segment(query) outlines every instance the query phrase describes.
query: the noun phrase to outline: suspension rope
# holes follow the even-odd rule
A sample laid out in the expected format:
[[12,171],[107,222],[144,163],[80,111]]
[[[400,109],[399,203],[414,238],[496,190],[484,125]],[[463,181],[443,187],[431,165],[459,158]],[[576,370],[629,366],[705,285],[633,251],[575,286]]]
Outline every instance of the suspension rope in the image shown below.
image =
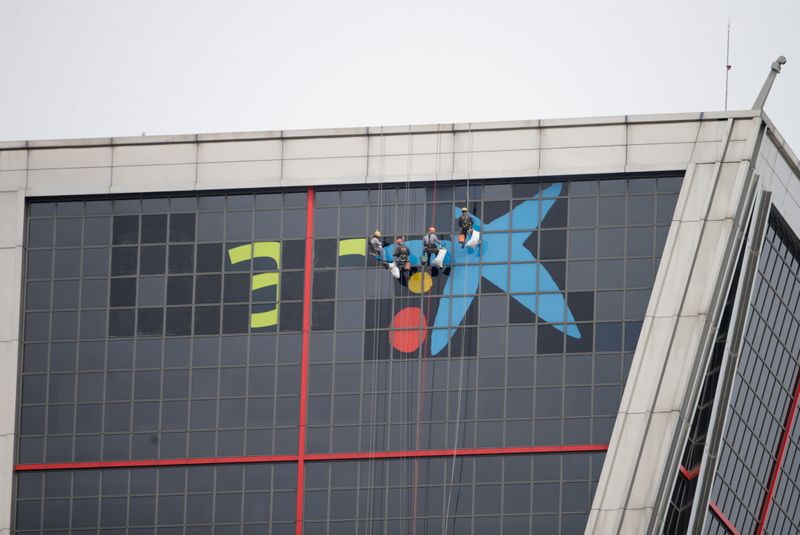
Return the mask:
[[[380,316],[380,299],[383,287],[384,277],[380,274],[375,279],[374,308],[373,312],[372,355],[372,381],[371,386],[372,390],[371,411],[370,415],[372,419],[368,463],[367,469],[368,473],[369,488],[367,492],[367,534],[371,535],[374,521],[373,515],[375,488],[375,459],[378,424],[377,406],[378,390],[379,346],[380,332],[377,327]],[[384,157],[385,153],[384,127],[381,125],[380,136],[380,149],[378,183],[378,209],[376,213],[376,219],[375,230],[379,229],[384,206],[383,180],[385,169]],[[381,250],[380,266],[382,267],[384,258]]]
[[[417,412],[415,426],[415,451],[420,449],[421,422],[424,406],[424,400],[426,376],[427,359],[424,352],[425,344],[421,343],[417,351],[418,357],[417,398]],[[420,298],[420,303],[425,323],[420,323],[418,337],[423,341],[423,333],[430,328],[431,295],[433,291],[432,260],[428,253],[426,265],[431,272],[431,288],[425,300],[425,282],[426,268],[422,265],[422,276]],[[423,231],[427,236],[428,226],[434,226],[435,220],[438,175],[441,152],[441,134],[440,125],[437,125],[437,136],[435,165],[433,175],[432,208],[431,220]],[[415,457],[414,462],[414,468],[412,502],[412,535],[416,535],[417,506],[419,479],[419,469],[420,457]],[[425,247],[423,239],[423,254],[426,254]],[[431,414],[429,421],[433,418]]]
[[[453,454],[451,460],[451,469],[444,520],[444,534],[447,535],[449,528],[448,524],[455,474],[455,469],[457,458],[458,437],[460,425],[461,409],[463,393],[463,372],[465,356],[465,349],[467,341],[467,326],[462,327],[462,336],[459,363],[459,383],[457,393],[457,404],[453,448]],[[468,153],[466,191],[466,202],[468,207],[469,201],[469,195],[472,164],[472,158],[473,140],[471,123],[469,123],[468,138]],[[466,293],[467,277],[463,278],[462,298]],[[460,485],[456,500],[456,505],[460,497]],[[453,299],[451,298],[451,307],[450,322],[452,322],[452,303]],[[466,436],[464,436],[461,445],[466,438]],[[461,470],[458,477],[460,481]]]
[[[404,240],[410,236],[408,231],[412,229],[411,215],[411,191],[410,184],[413,171],[413,137],[410,124],[407,130],[407,158],[405,188],[405,201],[403,210],[404,232],[400,233]],[[411,384],[411,375],[408,369],[410,360],[405,360],[406,364],[403,368],[403,396],[405,400],[401,422],[401,439],[403,451],[408,451],[409,435],[408,424],[412,410],[410,397],[408,393],[412,391]],[[401,474],[401,488],[405,490],[402,492],[401,505],[403,511],[410,511],[406,477],[408,468],[407,462],[409,458],[404,456]],[[401,266],[402,272],[402,279],[405,283],[407,290],[411,271],[405,272],[405,266]],[[401,523],[401,530],[405,533],[409,515],[405,515]],[[404,306],[408,298],[401,289],[401,299]],[[410,265],[410,255],[408,261]]]

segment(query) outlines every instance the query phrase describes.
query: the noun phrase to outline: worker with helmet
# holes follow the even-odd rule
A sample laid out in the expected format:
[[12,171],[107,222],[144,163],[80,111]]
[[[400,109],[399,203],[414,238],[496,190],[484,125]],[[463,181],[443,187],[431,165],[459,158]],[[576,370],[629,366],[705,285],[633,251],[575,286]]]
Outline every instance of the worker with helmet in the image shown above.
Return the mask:
[[397,237],[393,254],[395,264],[402,270],[407,277],[410,273],[411,268],[410,259],[410,251],[407,245],[405,245],[403,237]]
[[423,247],[425,255],[427,258],[427,262],[430,266],[431,263],[436,257],[442,245],[436,233],[436,229],[433,225],[427,229],[427,233],[423,237]]
[[383,258],[383,244],[382,235],[380,230],[376,229],[373,234],[369,241],[369,250],[370,254],[377,257],[382,260]]
[[473,220],[466,206],[461,209],[462,214],[459,218],[458,222],[460,229],[460,233],[459,240],[462,244],[462,248],[465,242],[468,235],[473,229]]
[[390,265],[384,256],[384,247],[386,244],[384,239],[380,230],[376,229],[370,239],[369,237],[368,244],[369,254],[379,261],[383,267],[389,269]]

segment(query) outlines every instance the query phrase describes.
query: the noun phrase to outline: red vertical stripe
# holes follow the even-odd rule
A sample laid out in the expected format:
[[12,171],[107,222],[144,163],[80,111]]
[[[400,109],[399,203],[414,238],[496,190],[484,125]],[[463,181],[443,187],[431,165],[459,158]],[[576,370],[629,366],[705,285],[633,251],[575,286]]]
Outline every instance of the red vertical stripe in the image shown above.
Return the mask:
[[798,401],[800,398],[800,371],[799,369],[795,381],[794,394],[789,404],[789,408],[786,415],[784,423],[784,429],[781,438],[764,499],[761,509],[758,524],[755,533],[757,535],[761,535],[764,531],[768,514],[779,476],[781,467],[790,435],[798,408]]
[[311,290],[313,266],[313,236],[314,214],[314,188],[308,187],[307,194],[306,241],[305,246],[304,281],[302,332],[300,395],[298,440],[296,515],[296,535],[303,535],[304,486],[304,468],[306,441],[308,381],[310,333],[311,299]]
[[714,515],[732,535],[740,535],[740,533],[732,523],[717,505],[714,501],[709,501],[709,508]]

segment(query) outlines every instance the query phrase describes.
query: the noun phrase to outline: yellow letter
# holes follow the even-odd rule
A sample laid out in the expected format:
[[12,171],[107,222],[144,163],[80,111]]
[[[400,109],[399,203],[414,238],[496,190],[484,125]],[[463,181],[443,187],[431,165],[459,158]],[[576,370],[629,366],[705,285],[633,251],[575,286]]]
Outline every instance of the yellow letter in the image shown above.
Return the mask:
[[[276,269],[280,270],[280,242],[256,242],[255,243],[234,247],[228,251],[229,257],[232,264],[250,260],[254,258],[273,258],[276,263]],[[254,275],[252,279],[252,291],[271,286],[276,286],[276,301],[280,300],[279,285],[281,275],[277,272],[268,272]],[[278,304],[276,308],[268,311],[251,314],[250,328],[259,328],[277,325],[278,321]]]

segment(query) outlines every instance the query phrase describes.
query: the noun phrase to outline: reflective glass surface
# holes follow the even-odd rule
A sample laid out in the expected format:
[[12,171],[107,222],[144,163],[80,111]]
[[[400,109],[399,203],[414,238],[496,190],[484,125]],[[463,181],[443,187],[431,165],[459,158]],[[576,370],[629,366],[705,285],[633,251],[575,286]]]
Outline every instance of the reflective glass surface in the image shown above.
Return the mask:
[[267,533],[293,535],[296,494],[296,465],[292,463],[275,464],[238,464],[204,466],[34,472],[18,474],[16,490],[16,533],[133,534],[157,533],[184,534],[238,533],[245,534]]
[[583,533],[605,454],[592,454],[558,454],[495,456],[467,456],[435,458],[316,462],[308,466],[306,480],[304,534],[348,533],[491,534]]
[[795,388],[792,399],[794,414],[791,429],[786,430],[786,443],[783,457],[776,475],[774,496],[771,502],[765,525],[765,533],[774,534],[800,532],[800,429],[797,394],[800,390],[800,308],[800,247],[795,236],[782,221],[775,221],[775,231],[767,234],[772,246],[780,255],[781,262],[776,266],[771,279],[771,284],[777,284],[776,289],[781,292],[783,306],[774,312],[776,323],[772,325],[775,332],[780,332],[780,342],[777,346],[777,352],[786,360],[789,354],[794,356],[794,362],[786,362],[780,371],[789,375],[796,369]]
[[[456,447],[493,447],[608,443],[680,186],[680,178],[669,177],[598,180],[494,182],[472,186],[385,187],[381,190],[319,190],[315,214],[315,245],[310,358],[308,452],[333,452]],[[381,229],[386,261],[391,260],[394,238],[404,236],[411,252],[411,271],[398,282],[366,251],[363,237]],[[431,223],[447,254],[442,268],[424,267],[422,237]],[[461,248],[457,218],[466,206],[482,239],[478,248]],[[355,250],[343,245],[354,240]]]
[[[768,490],[788,412],[793,405],[800,366],[800,254],[796,239],[777,215],[772,213],[767,230],[752,294],[741,354],[733,387],[711,498],[741,533],[753,533],[761,517],[760,513]],[[798,508],[790,502],[798,497],[796,479],[784,475],[796,473],[796,466],[784,464],[791,458],[787,455],[780,468],[785,477],[779,477],[776,495],[770,505],[766,533],[788,533],[796,531],[799,521]],[[706,533],[718,533],[720,528],[718,520],[709,513],[706,517]],[[796,441],[792,443],[791,462],[796,459]]]
[[[282,533],[294,529],[294,488],[302,485],[305,533],[394,533],[414,527],[421,533],[531,533],[582,533],[679,191],[680,177],[646,176],[473,182],[469,184],[387,185],[375,189],[321,188],[314,192],[314,214],[306,214],[307,192],[267,192],[31,202],[27,230],[24,334],[18,426],[18,464],[47,466],[17,475],[18,531],[68,533]],[[378,226],[387,239],[403,234],[411,247],[413,265],[408,277],[398,281],[367,252],[366,239]],[[448,253],[441,268],[421,267],[421,237],[431,223]],[[161,461],[210,463],[206,466],[52,469],[60,463]],[[475,249],[459,245],[457,218],[466,205],[482,240]],[[308,360],[306,411],[301,414],[301,359],[306,347]],[[248,470],[256,470],[265,481],[248,488]],[[300,461],[305,468],[305,483],[295,479]],[[193,474],[206,474],[202,484],[192,487]],[[240,474],[220,486],[229,469]],[[394,457],[371,460],[370,451]],[[309,330],[303,333],[305,304]]]
[[[50,202],[32,204],[28,224],[28,246],[18,459],[22,463],[284,454],[297,452],[298,401],[301,345],[302,271],[304,267],[306,192]],[[302,227],[283,230],[281,222],[289,218]]]

